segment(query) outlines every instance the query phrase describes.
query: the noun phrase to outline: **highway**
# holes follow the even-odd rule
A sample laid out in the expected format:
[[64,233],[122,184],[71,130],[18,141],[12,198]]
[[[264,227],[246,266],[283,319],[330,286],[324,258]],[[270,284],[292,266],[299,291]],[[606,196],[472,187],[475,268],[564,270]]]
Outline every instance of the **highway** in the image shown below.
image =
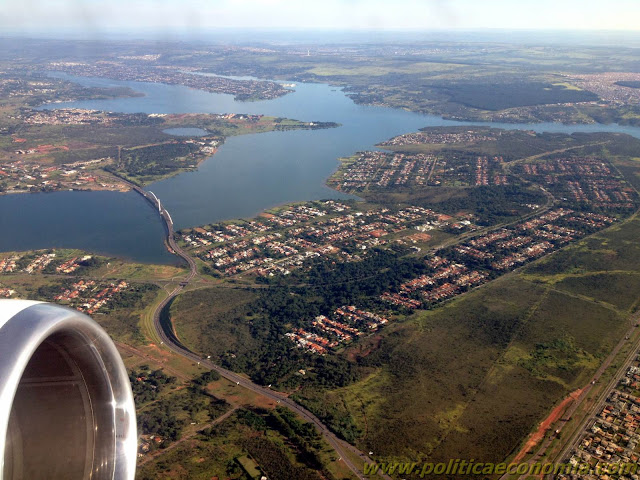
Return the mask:
[[[566,443],[564,448],[557,457],[557,461],[568,461],[571,452],[578,447],[580,441],[585,434],[585,428],[596,416],[602,409],[609,395],[618,384],[620,380],[626,373],[640,351],[640,336],[638,336],[629,353],[623,362],[604,389],[602,390],[598,399],[591,408],[572,436]],[[596,377],[588,387],[589,389],[597,379],[611,364],[617,353],[628,340],[633,336],[636,322],[640,320],[640,315],[635,315],[632,319],[634,325],[616,347],[613,353],[600,368],[597,373]]]
[[[190,269],[189,273],[181,283],[158,305],[153,313],[153,324],[158,336],[166,347],[176,354],[195,362],[202,366],[218,372],[222,377],[263,396],[273,400],[280,405],[288,408],[307,421],[315,424],[321,434],[341,458],[342,462],[359,478],[364,479],[366,478],[360,469],[347,457],[347,451],[360,457],[364,462],[373,463],[371,459],[362,452],[336,436],[313,414],[283,394],[256,384],[243,376],[223,368],[207,359],[201,357],[183,345],[174,334],[170,320],[167,318],[164,324],[162,320],[162,313],[166,306],[183,291],[188,284],[197,274],[197,266],[193,258],[188,255],[175,241],[172,219],[166,210],[159,203],[158,199],[138,187],[133,188],[142,195],[157,208],[167,227],[167,242],[172,252],[186,261]],[[393,480],[389,476],[379,472],[380,476],[386,480]]]
[[[604,389],[600,392],[599,396],[572,435],[568,438],[559,454],[553,459],[547,459],[545,461],[568,462],[571,451],[577,448],[585,432],[586,427],[602,409],[610,393],[617,385],[619,381],[626,373],[629,367],[640,351],[640,335],[636,336],[636,324],[640,319],[640,315],[634,315],[629,318],[631,326],[624,336],[618,343],[598,369],[588,383],[582,390],[581,394],[563,414],[561,419],[556,423],[550,435],[544,438],[535,454],[526,462],[531,465],[537,462],[543,462],[548,449],[554,439],[562,432],[568,421],[574,414],[604,373],[611,365],[624,345],[631,341],[632,345],[630,352]],[[499,478],[505,480],[514,476],[506,474]],[[529,476],[525,474],[517,477],[521,480],[526,480]],[[545,478],[552,479],[554,475],[550,474]]]

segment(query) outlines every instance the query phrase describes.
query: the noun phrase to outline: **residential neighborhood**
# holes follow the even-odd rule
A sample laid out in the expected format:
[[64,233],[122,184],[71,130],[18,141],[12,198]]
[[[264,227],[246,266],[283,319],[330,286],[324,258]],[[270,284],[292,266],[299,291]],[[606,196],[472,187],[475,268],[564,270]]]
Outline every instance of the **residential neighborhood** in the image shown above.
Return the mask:
[[[106,190],[125,191],[130,188],[127,184],[110,174],[99,169],[99,167],[112,162],[112,158],[101,158],[93,160],[56,165],[43,164],[18,160],[6,163],[0,163],[0,193],[23,193],[43,191],[70,190]],[[23,150],[16,150],[16,154],[21,155],[41,154],[58,148],[48,145],[43,145],[35,149]]]
[[368,311],[361,310],[352,305],[350,306],[343,306],[335,310],[330,317],[320,315],[307,322],[305,328],[298,328],[284,335],[297,345],[297,347],[314,354],[325,355],[329,350],[337,348],[342,344],[348,344],[357,337],[377,330],[388,322],[387,318]]
[[82,312],[89,314],[99,313],[104,308],[108,306],[115,294],[126,290],[129,285],[125,280],[114,282],[99,282],[92,280],[79,280],[54,297],[53,300],[60,303],[67,304]]
[[453,144],[472,144],[480,142],[492,141],[496,141],[501,133],[482,133],[472,130],[467,131],[453,132],[442,132],[430,131],[409,133],[397,136],[381,143],[380,146],[400,146],[424,144],[436,144],[440,145]]
[[[628,369],[617,385],[608,395],[602,406],[594,417],[586,425],[580,438],[577,448],[572,451],[569,458],[570,464],[588,464],[593,469],[589,478],[605,480],[612,477],[605,472],[598,473],[598,466],[617,464],[637,464],[640,460],[640,401],[638,397],[640,390],[640,355]],[[635,472],[627,475],[619,474],[614,478],[633,479],[638,478]],[[557,478],[564,480],[572,477],[563,474]]]
[[300,267],[309,259],[333,256],[342,261],[357,261],[373,248],[393,242],[412,243],[411,248],[420,252],[416,239],[428,242],[431,237],[417,231],[427,231],[454,225],[467,231],[476,228],[466,217],[458,223],[453,218],[422,207],[410,206],[395,211],[385,208],[360,209],[335,201],[324,201],[290,206],[273,213],[266,213],[255,219],[241,223],[226,223],[193,228],[180,233],[181,241],[200,258],[222,275],[230,276],[249,271],[263,277],[272,277],[279,274],[286,275]]
[[[83,278],[79,275],[98,262],[93,255],[71,255],[66,251],[47,250],[41,251],[6,254],[0,260],[0,275],[4,275],[8,282],[14,277],[26,274],[37,286],[48,275],[53,275],[58,279],[62,278],[51,287],[45,285],[44,289],[39,291],[38,296],[44,296],[48,301],[52,301],[75,308],[80,311],[90,314],[108,312],[115,295],[129,291],[131,285],[123,280],[113,280],[105,281]],[[0,284],[0,297],[7,298],[19,298],[20,294],[16,291],[16,287],[8,288]],[[22,281],[20,285],[25,285]]]
[[618,210],[632,210],[635,206],[636,195],[632,187],[622,181],[607,161],[594,156],[575,155],[565,157],[555,158],[544,162],[532,163],[524,163],[518,166],[519,173],[526,179],[542,185],[559,198],[571,203],[585,205],[595,209]]
[[530,220],[518,223],[449,247],[435,251],[427,262],[432,272],[428,275],[423,275],[404,284],[397,291],[384,293],[380,299],[396,306],[411,310],[430,305],[462,293],[495,277],[519,267],[537,258],[556,250],[570,241],[575,240],[617,221],[615,217],[592,213],[579,213],[569,209],[559,208],[534,217]]

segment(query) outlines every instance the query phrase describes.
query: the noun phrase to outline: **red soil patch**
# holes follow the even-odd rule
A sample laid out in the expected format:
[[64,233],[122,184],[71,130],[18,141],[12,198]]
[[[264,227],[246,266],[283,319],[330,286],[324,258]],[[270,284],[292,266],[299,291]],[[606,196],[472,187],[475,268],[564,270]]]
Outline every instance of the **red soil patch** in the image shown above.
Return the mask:
[[424,241],[429,241],[432,237],[431,235],[424,233],[417,233],[406,237],[407,240],[412,241],[417,241],[419,242]]
[[573,402],[579,398],[584,389],[578,389],[567,396],[558,406],[553,409],[546,419],[543,420],[536,431],[531,435],[521,450],[516,456],[512,462],[516,463],[520,462],[527,452],[531,450],[544,438],[546,431],[550,429],[553,424],[559,419],[569,406]]
[[371,337],[365,344],[361,344],[357,347],[350,348],[345,352],[348,360],[356,362],[358,358],[363,358],[367,356],[379,348],[382,341],[382,335],[378,335]]
[[[161,348],[157,345],[151,342],[148,346],[147,354],[153,357],[157,362],[163,363],[168,360],[170,356],[170,352],[168,350]],[[149,354],[149,350],[151,351]]]
[[23,138],[13,137],[13,142],[18,143],[23,143],[27,141],[27,139]]

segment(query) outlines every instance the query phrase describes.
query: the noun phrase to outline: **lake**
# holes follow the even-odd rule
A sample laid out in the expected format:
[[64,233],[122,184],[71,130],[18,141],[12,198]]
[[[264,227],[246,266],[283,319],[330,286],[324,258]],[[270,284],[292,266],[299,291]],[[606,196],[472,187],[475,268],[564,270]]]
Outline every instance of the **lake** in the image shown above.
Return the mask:
[[[151,184],[146,188],[157,195],[171,214],[177,229],[234,218],[247,218],[273,206],[289,202],[329,198],[339,199],[354,198],[328,188],[324,182],[338,166],[338,158],[351,155],[357,151],[374,148],[375,144],[396,135],[414,131],[425,126],[488,125],[499,128],[570,133],[605,131],[627,133],[640,138],[640,128],[612,125],[513,124],[457,122],[390,108],[356,105],[338,88],[323,84],[297,84],[294,92],[274,100],[253,102],[237,102],[229,95],[211,93],[180,86],[71,76],[55,73],[57,77],[68,79],[86,86],[102,87],[125,86],[145,94],[138,97],[50,104],[41,108],[84,108],[127,113],[240,113],[269,115],[308,121],[330,121],[340,123],[339,128],[261,133],[228,138],[215,155],[204,161],[198,171],[182,173],[174,177]],[[160,218],[139,195],[134,193],[98,192],[58,192],[50,194],[0,196],[0,251],[42,248],[52,246],[81,248],[146,262],[167,263],[173,260],[163,249],[163,229]],[[180,135],[186,133],[181,129],[173,134]]]
[[26,250],[53,247],[78,248],[93,252],[120,256],[147,263],[175,263],[175,257],[166,250],[164,243],[165,229],[156,210],[136,192],[66,192],[5,195],[0,198],[0,251]]

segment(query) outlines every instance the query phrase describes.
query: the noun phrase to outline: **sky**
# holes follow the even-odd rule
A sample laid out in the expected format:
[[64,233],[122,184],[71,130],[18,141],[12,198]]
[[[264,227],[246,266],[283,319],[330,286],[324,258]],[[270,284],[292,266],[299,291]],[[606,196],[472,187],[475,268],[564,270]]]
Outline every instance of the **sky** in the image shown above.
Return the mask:
[[640,0],[369,0],[0,0],[0,31],[30,34],[45,31],[66,31],[98,36],[102,33],[124,31],[161,31],[177,33],[226,29],[265,29],[396,30],[487,29],[610,30],[640,30]]

